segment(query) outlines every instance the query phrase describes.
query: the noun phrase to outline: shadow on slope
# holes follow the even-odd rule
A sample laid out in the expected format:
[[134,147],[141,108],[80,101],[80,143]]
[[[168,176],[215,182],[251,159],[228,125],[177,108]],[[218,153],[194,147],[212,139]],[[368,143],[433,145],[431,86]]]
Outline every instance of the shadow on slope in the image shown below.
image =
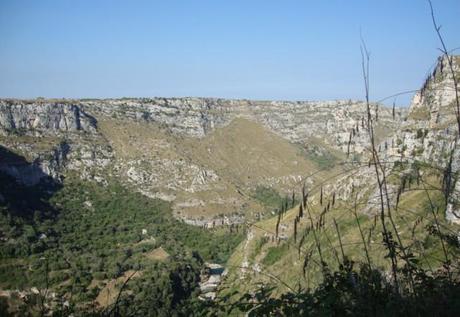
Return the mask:
[[[41,218],[51,218],[55,216],[57,212],[53,206],[48,201],[51,196],[63,186],[47,175],[34,163],[30,163],[22,156],[16,154],[4,147],[0,145],[0,211],[14,217],[20,217],[26,220],[32,220],[34,214],[38,214]],[[23,179],[23,175],[27,172],[31,173],[33,179],[37,178],[38,184],[31,186],[26,186],[27,182]]]

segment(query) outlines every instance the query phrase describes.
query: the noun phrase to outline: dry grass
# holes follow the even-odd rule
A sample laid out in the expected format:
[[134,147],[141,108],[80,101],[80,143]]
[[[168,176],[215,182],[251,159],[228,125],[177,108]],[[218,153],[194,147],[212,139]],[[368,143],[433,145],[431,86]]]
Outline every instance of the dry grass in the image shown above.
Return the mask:
[[163,261],[170,257],[169,256],[169,255],[161,246],[145,254],[146,257],[151,260],[158,261]]
[[[312,287],[321,281],[322,275],[319,256],[311,232],[302,244],[300,257],[298,251],[299,241],[306,227],[311,226],[308,217],[302,218],[298,226],[297,244],[293,238],[293,227],[294,220],[298,213],[298,205],[292,209],[287,211],[280,223],[280,233],[287,236],[289,240],[278,243],[270,240],[257,251],[257,241],[275,232],[277,217],[270,218],[254,224],[251,229],[254,236],[245,249],[242,243],[229,260],[229,266],[233,267],[230,272],[226,285],[236,284],[241,286],[239,291],[250,291],[260,283],[275,283],[274,275],[294,288],[300,283],[303,287]],[[433,250],[424,250],[422,243],[427,235],[426,226],[433,222],[433,216],[426,208],[428,202],[426,193],[422,187],[413,185],[413,189],[419,188],[419,190],[408,191],[402,194],[398,209],[393,211],[396,227],[405,246],[410,246],[415,256],[419,257],[421,266],[426,267],[440,265],[442,258],[439,245],[435,245]],[[349,259],[359,262],[366,262],[362,241],[353,212],[353,202],[338,201],[335,206],[327,213],[325,227],[317,232],[324,259],[332,270],[336,269],[338,265],[337,256],[341,259],[338,236],[333,223],[333,219],[337,219],[345,254]],[[374,228],[374,217],[358,212],[359,221],[367,240],[369,231],[372,229],[367,245],[373,266],[385,270],[390,269],[390,260],[384,256],[389,252],[382,243],[382,227],[378,219]],[[276,262],[267,266],[263,266],[263,259],[269,248],[283,245],[287,244],[289,250]],[[250,267],[257,263],[261,268],[263,273],[250,272],[243,283],[234,281],[239,279],[241,264],[245,254],[250,254]],[[310,205],[314,223],[318,218],[324,206],[312,203]],[[428,187],[439,186],[439,179],[433,175],[427,174],[425,181]],[[305,255],[311,250],[313,250],[305,279],[303,275],[303,267]],[[441,199],[439,192],[430,191],[430,197],[434,202]],[[277,293],[281,293],[289,289],[277,282]],[[364,209],[367,198],[357,202],[359,211]],[[310,196],[309,201],[319,200],[317,192]],[[444,221],[443,226],[451,226]]]
[[[249,213],[254,214],[264,211],[264,207],[251,198],[251,193],[258,184],[274,187],[280,193],[288,193],[297,188],[301,177],[313,171],[317,166],[302,154],[298,147],[266,129],[259,124],[242,118],[237,118],[228,125],[214,131],[202,139],[174,135],[154,124],[148,123],[141,123],[103,118],[99,118],[99,129],[114,149],[117,159],[121,162],[140,160],[145,163],[145,169],[149,172],[158,167],[152,165],[156,161],[167,160],[196,165],[203,169],[214,171],[219,177],[207,188],[198,191],[165,189],[165,182],[179,176],[186,187],[193,181],[186,171],[167,170],[157,171],[166,177],[159,177],[155,184],[147,185],[162,192],[173,193],[176,197],[174,209],[182,215],[196,218],[235,213]],[[204,202],[193,205],[191,201],[200,201]],[[167,177],[169,172],[173,174]]]
[[131,275],[133,275],[132,278],[136,278],[141,276],[141,272],[136,272],[134,275],[134,271],[130,270],[125,272],[122,276],[116,279],[109,281],[99,293],[94,302],[100,307],[104,308],[109,306],[115,303],[117,297],[120,290],[121,285],[126,282]]

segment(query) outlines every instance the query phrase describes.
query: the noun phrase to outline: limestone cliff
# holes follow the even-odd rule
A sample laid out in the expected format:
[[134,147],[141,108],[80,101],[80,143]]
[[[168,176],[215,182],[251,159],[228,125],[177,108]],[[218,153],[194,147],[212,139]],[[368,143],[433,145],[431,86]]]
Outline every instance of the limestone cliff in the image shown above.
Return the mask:
[[[48,175],[58,180],[68,172],[76,172],[80,177],[105,183],[109,177],[116,177],[146,195],[172,201],[176,215],[191,223],[205,224],[209,218],[226,216],[235,221],[250,210],[254,217],[265,210],[251,195],[258,186],[272,187],[282,194],[290,194],[308,174],[319,168],[332,168],[334,161],[342,160],[348,150],[358,155],[364,151],[367,140],[365,135],[357,133],[350,143],[350,131],[362,123],[365,106],[362,102],[352,101],[301,102],[234,100],[206,98],[175,98],[86,100],[0,100],[0,141],[3,146],[27,158],[37,173],[25,178],[26,171],[11,166],[3,168],[25,184],[35,184]],[[398,109],[394,118],[391,109],[373,104],[373,110],[379,118],[379,137],[385,137],[399,125],[405,114],[404,109]],[[323,160],[333,161],[330,165],[324,165]],[[307,182],[312,183],[315,178],[309,177]]]
[[[436,67],[426,80],[420,91],[415,94],[409,110],[408,118],[401,127],[392,142],[396,144],[396,152],[391,153],[393,157],[404,158],[415,161],[422,161],[441,169],[448,170],[452,175],[451,189],[452,193],[448,203],[446,217],[451,221],[460,223],[460,207],[457,203],[460,199],[460,184],[457,180],[460,173],[460,144],[458,138],[457,108],[455,89],[458,93],[459,88],[455,87],[452,72],[448,65],[447,56],[438,59]],[[456,78],[460,78],[460,56],[452,56],[453,68]]]
[[[365,103],[350,100],[334,101],[302,102],[272,101],[233,100],[204,98],[154,98],[152,99],[132,99],[81,101],[81,107],[90,113],[100,116],[124,119],[135,121],[153,122],[163,126],[173,132],[199,138],[203,137],[215,129],[227,125],[235,118],[242,117],[259,123],[275,133],[292,142],[304,142],[312,136],[323,140],[329,145],[346,152],[350,129],[360,123],[365,113]],[[374,107],[380,119],[379,123],[384,134],[394,130],[405,116],[405,109],[397,109],[396,118],[392,118],[392,110],[385,107]],[[362,152],[362,148],[357,141],[356,151]]]
[[82,177],[87,177],[95,167],[106,164],[107,158],[111,156],[110,149],[107,145],[104,145],[97,131],[97,120],[82,110],[76,103],[64,101],[28,100],[13,100],[0,100],[0,144],[9,150],[25,157],[30,164],[15,164],[11,162],[3,164],[2,170],[27,185],[35,185],[44,178],[51,177],[57,181],[69,170],[78,170]]
[[[402,120],[392,134],[380,139],[377,145],[378,156],[385,165],[387,176],[391,175],[396,162],[405,167],[401,175],[410,174],[414,164],[421,163],[430,168],[452,174],[450,185],[451,194],[447,208],[446,218],[455,222],[460,222],[460,206],[455,202],[459,201],[460,184],[457,180],[460,172],[460,145],[458,139],[458,128],[456,110],[456,99],[453,77],[447,63],[446,57],[439,59],[437,65],[428,77],[421,88],[414,96],[409,108],[407,117]],[[378,197],[378,189],[373,168],[369,165],[361,167],[352,173],[340,176],[331,183],[324,186],[325,194],[337,193],[338,197],[342,199],[349,198],[352,191],[361,188],[357,192],[357,198],[370,197],[364,212],[375,214],[379,210],[376,197]],[[389,183],[388,192],[392,204],[396,204],[397,196],[397,186]],[[458,79],[460,76],[460,56],[453,56],[453,66]],[[363,134],[361,144],[369,144],[368,132],[363,129],[356,134]],[[369,153],[365,154],[360,159],[365,162],[369,160]],[[373,120],[377,120],[374,115]]]
[[69,132],[82,131],[92,133],[96,131],[96,120],[81,110],[81,108],[74,104],[59,102],[51,102],[38,100],[29,102],[17,100],[0,100],[0,132],[5,133],[9,131],[20,130],[30,134],[36,134],[40,133],[49,134],[55,134]]

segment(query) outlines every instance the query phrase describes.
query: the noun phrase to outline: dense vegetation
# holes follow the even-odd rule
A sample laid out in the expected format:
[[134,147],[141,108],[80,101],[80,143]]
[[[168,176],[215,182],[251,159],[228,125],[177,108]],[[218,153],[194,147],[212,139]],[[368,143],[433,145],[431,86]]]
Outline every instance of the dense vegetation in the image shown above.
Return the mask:
[[[136,311],[145,315],[158,315],[160,311],[174,312],[184,309],[186,302],[196,299],[200,271],[204,261],[224,263],[234,248],[241,240],[241,234],[231,233],[226,229],[211,231],[187,225],[174,219],[168,203],[151,199],[129,190],[114,182],[106,186],[74,179],[67,179],[62,186],[51,183],[30,188],[19,186],[9,177],[1,174],[0,185],[4,197],[1,204],[0,229],[2,238],[0,255],[2,263],[0,267],[0,281],[2,289],[29,289],[34,286],[40,289],[50,289],[60,297],[69,300],[76,310],[98,311],[91,304],[105,287],[112,281],[124,282],[134,271],[139,273],[130,279],[126,288],[137,291],[126,291],[122,299],[136,302]],[[119,282],[111,293],[116,293],[120,287]],[[153,253],[161,247],[160,257]]]

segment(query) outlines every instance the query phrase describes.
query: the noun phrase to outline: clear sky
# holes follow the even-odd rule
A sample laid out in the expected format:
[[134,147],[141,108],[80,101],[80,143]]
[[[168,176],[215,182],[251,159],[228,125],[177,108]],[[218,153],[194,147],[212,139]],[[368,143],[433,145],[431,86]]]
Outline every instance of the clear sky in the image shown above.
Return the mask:
[[[362,99],[363,93],[360,60],[360,31],[371,53],[371,99],[376,100],[400,91],[419,88],[438,54],[439,43],[432,27],[428,4],[423,0],[334,0],[330,1],[250,0],[129,1],[67,0],[0,0],[0,97],[116,97],[191,96],[264,99],[308,100],[354,98]],[[460,46],[460,0],[432,0],[448,46],[453,49]],[[397,99],[398,104],[407,104],[410,96]]]

